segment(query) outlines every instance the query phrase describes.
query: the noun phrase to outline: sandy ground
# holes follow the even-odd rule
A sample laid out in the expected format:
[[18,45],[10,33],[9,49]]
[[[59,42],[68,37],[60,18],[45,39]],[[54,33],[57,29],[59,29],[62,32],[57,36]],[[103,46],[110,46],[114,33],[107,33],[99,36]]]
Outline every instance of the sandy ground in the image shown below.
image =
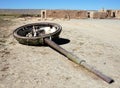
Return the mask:
[[70,61],[65,57],[49,47],[45,46],[28,46],[19,44],[13,37],[12,34],[13,30],[18,27],[24,24],[32,23],[37,22],[41,22],[37,19],[29,19],[25,20],[21,18],[17,18],[19,19],[12,19],[12,24],[4,24],[6,25],[0,27],[1,38],[0,39],[0,88],[120,88],[120,20],[95,20],[91,19],[73,20],[68,21],[58,20],[54,20],[49,22],[54,22],[60,24],[63,28],[62,32],[60,36],[62,38],[71,41],[67,43],[60,45],[60,46],[69,51],[73,53],[79,57],[82,58],[87,61],[87,63],[99,70],[103,73],[109,76],[115,80],[115,82],[111,84],[108,84],[90,72]]

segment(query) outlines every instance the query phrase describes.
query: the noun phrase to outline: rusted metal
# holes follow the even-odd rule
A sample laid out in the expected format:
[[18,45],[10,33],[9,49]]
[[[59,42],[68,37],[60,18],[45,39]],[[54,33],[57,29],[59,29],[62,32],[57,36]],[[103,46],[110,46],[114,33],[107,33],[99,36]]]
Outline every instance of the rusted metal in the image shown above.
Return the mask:
[[80,64],[80,65],[84,67],[99,77],[105,81],[110,84],[111,83],[115,81],[111,78],[105,75],[101,72],[97,70],[93,67],[84,62]]
[[72,61],[82,66],[96,75],[108,83],[111,83],[115,81],[111,78],[105,75],[91,66],[86,63],[86,61],[76,56],[70,52],[69,52],[58,45],[54,42],[50,40],[47,38],[44,39],[44,40],[47,45],[48,43],[48,45],[62,54]]
[[[16,39],[17,41],[18,39],[19,43],[29,45],[44,45],[44,43],[43,39],[46,38],[58,38],[60,33],[61,33],[62,28],[59,24],[46,22],[42,22],[38,23],[35,23],[24,25],[14,30],[13,35]],[[42,28],[43,27],[55,27],[57,30],[55,32],[48,34],[43,34],[39,36],[36,36],[35,32],[36,34],[35,28],[36,30]],[[27,36],[26,35],[31,32],[32,30],[34,32],[34,36],[31,37]]]

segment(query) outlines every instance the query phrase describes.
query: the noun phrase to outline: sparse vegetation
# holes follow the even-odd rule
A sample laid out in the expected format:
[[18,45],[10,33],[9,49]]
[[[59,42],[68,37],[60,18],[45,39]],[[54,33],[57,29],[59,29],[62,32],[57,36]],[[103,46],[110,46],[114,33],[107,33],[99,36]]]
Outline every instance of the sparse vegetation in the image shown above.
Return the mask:
[[13,17],[9,16],[0,16],[0,43],[5,43],[4,37],[5,39],[7,35],[8,37],[8,30],[7,29],[12,23],[11,19],[13,19]]
[[11,20],[9,20],[15,17],[9,16],[0,16],[0,27],[6,26],[7,25],[11,23]]

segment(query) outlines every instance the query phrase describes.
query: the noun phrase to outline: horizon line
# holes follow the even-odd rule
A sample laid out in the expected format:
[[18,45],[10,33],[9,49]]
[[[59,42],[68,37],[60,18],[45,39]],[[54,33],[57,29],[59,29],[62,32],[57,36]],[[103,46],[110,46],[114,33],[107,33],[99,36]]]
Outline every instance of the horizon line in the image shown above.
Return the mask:
[[[96,10],[94,11],[98,10],[96,11],[101,10],[102,10],[102,8],[100,9],[47,9],[41,8],[43,9],[39,8],[0,8],[1,11],[2,9],[5,10],[25,10],[23,9],[28,10]],[[120,9],[105,9],[104,7],[104,10],[120,10]]]

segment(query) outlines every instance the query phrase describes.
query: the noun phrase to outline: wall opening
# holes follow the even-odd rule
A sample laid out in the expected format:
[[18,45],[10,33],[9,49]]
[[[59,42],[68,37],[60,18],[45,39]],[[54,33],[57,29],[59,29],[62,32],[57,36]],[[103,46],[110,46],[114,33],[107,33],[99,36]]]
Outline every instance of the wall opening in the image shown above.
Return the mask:
[[116,17],[116,15],[114,11],[113,13],[113,17]]
[[42,14],[43,16],[43,20],[45,17],[45,12],[43,12]]
[[46,18],[46,10],[41,10],[41,20],[45,20]]
[[90,12],[88,12],[88,18],[90,18]]

